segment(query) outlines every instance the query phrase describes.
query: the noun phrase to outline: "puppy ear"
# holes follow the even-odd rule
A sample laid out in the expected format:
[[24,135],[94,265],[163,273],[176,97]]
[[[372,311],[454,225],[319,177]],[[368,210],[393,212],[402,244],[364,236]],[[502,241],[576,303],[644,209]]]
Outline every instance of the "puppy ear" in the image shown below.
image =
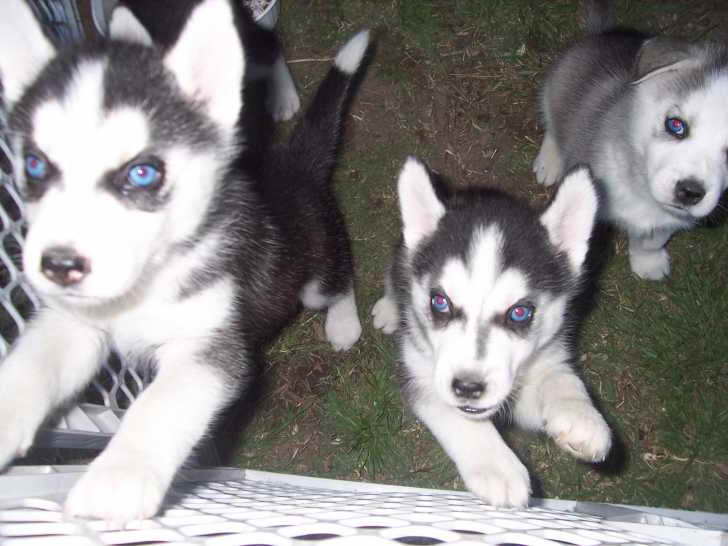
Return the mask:
[[245,67],[245,58],[242,44],[235,23],[235,16],[228,0],[205,0],[192,11],[180,36],[165,58],[165,65],[173,73],[184,93],[191,99],[201,104],[203,109],[213,120],[226,129],[232,130],[236,124],[242,105],[242,90]]
[[572,270],[575,274],[579,273],[586,257],[598,207],[598,195],[588,168],[583,167],[569,173],[563,180],[553,201],[542,215],[540,220],[546,229],[551,243],[566,255]]
[[152,38],[144,27],[128,8],[124,6],[117,6],[113,10],[109,24],[108,34],[111,39],[127,41],[146,46],[152,46],[153,42]]
[[635,68],[634,78],[632,83],[636,85],[664,73],[677,71],[699,66],[701,59],[694,47],[684,41],[661,37],[655,37],[644,42],[639,51]]
[[399,202],[403,225],[403,234],[405,246],[409,249],[415,248],[423,238],[430,236],[436,230],[439,220],[445,213],[445,207],[436,195],[430,175],[425,166],[414,157],[409,157],[399,175],[398,184]]
[[0,19],[0,81],[7,106],[12,106],[20,97],[25,87],[35,79],[46,64],[55,54],[55,48],[45,36],[39,23],[28,5],[22,0],[2,0],[2,15]]

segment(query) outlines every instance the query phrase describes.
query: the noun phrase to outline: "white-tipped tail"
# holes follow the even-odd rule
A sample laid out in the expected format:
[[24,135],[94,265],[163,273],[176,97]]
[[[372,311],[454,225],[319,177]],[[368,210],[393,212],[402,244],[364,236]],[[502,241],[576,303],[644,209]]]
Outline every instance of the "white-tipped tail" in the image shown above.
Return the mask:
[[348,41],[338,53],[335,59],[334,63],[338,69],[347,74],[354,74],[358,69],[369,44],[370,34],[369,30],[365,30],[360,32]]

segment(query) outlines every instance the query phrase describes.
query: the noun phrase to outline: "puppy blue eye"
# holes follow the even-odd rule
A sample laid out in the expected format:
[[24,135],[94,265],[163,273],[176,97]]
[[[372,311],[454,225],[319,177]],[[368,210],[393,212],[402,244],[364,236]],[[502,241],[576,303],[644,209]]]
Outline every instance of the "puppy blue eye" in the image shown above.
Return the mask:
[[525,305],[514,305],[509,309],[508,313],[508,317],[511,321],[516,323],[523,324],[527,322],[532,318],[534,310],[533,307]]
[[447,297],[440,293],[432,294],[431,301],[431,308],[433,312],[440,313],[445,313],[449,312],[450,308],[449,303]]
[[155,184],[161,177],[160,171],[154,166],[150,164],[137,164],[130,167],[127,173],[127,179],[133,186],[141,188],[146,188]]
[[25,160],[25,171],[28,176],[34,179],[44,179],[48,172],[48,167],[46,161],[39,157],[33,154],[27,154]]
[[674,117],[672,118],[667,118],[665,122],[665,127],[667,132],[674,136],[678,138],[684,138],[687,134],[688,130],[688,126],[686,122],[679,118]]

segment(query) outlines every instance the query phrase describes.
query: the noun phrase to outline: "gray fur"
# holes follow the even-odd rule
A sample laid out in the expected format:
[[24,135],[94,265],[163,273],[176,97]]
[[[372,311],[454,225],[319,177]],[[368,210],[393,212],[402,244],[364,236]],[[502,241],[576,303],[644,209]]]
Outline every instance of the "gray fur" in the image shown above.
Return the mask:
[[[546,135],[534,168],[540,182],[551,185],[576,165],[587,164],[601,184],[605,198],[600,217],[621,227],[633,238],[650,239],[654,232],[675,231],[692,227],[698,219],[709,213],[726,185],[719,146],[701,151],[690,150],[678,180],[658,181],[648,163],[647,141],[660,142],[674,149],[667,160],[678,162],[681,155],[690,148],[665,130],[664,125],[674,109],[686,116],[683,106],[693,94],[715,85],[717,80],[728,78],[728,49],[722,44],[688,42],[664,37],[652,37],[636,31],[614,28],[613,2],[587,0],[585,22],[589,35],[573,46],[557,61],[548,74],[541,95],[541,106]],[[694,178],[706,187],[706,197],[699,206],[678,201],[677,192],[679,181]],[[632,265],[638,275],[657,280],[669,272],[669,258],[661,247],[661,273],[651,266]],[[720,166],[705,175],[694,174],[687,162],[699,163],[701,154]],[[659,183],[663,189],[659,195],[655,188]],[[651,125],[635,126],[637,120]],[[691,131],[693,118],[686,118]],[[696,123],[696,132],[702,128]]]

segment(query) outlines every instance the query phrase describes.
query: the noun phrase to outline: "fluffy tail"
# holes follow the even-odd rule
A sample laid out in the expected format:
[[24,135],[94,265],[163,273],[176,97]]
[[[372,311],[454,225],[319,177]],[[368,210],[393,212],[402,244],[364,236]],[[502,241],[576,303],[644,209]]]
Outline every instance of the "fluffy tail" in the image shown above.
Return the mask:
[[589,34],[598,34],[610,30],[616,26],[616,12],[614,0],[583,0],[583,18],[585,31]]
[[311,103],[300,122],[294,130],[289,143],[289,151],[297,158],[298,168],[304,168],[310,176],[320,183],[328,183],[334,164],[341,136],[343,122],[351,97],[352,83],[358,79],[370,41],[369,30],[363,30],[348,41],[339,51],[330,70],[319,87]]

